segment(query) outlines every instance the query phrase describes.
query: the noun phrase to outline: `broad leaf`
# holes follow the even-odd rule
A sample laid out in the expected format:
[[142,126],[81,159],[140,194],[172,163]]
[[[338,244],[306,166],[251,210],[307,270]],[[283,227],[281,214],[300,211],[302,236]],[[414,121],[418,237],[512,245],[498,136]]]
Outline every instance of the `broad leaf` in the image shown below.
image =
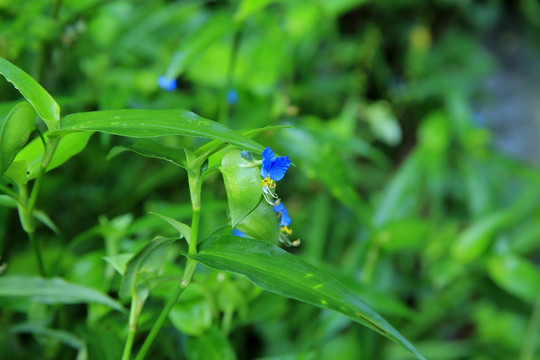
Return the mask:
[[85,303],[98,303],[120,311],[124,311],[122,305],[105,294],[89,287],[67,282],[60,278],[45,279],[40,277],[31,277],[11,275],[0,277],[0,297],[20,297],[29,298],[40,303],[55,304],[60,303],[64,304]]
[[234,227],[245,217],[256,208],[261,199],[262,193],[262,185],[258,167],[254,166],[241,156],[241,151],[237,149],[232,149],[225,154],[222,160],[220,168],[223,177],[229,205],[231,221],[231,226]]
[[[92,133],[82,133],[68,134],[62,137],[62,138],[47,169],[49,171],[63,164],[72,157],[80,152],[85,148]],[[25,161],[27,165],[27,169],[26,180],[28,181],[35,178],[39,171],[41,161],[43,156],[44,148],[41,139],[36,138],[24,147],[18,154],[15,159],[15,161]]]
[[422,355],[396,330],[383,318],[359,298],[355,293],[327,274],[297,257],[281,249],[266,242],[231,236],[216,236],[201,243],[198,254],[183,254],[213,269],[223,270],[245,275],[256,285],[266,290],[323,308],[337,311],[381,334],[401,345],[407,349],[419,359],[424,359]]
[[257,207],[248,215],[238,223],[234,227],[252,238],[272,243],[273,244],[277,244],[279,240],[279,224],[275,214],[271,205],[267,204],[265,201],[261,201]]
[[119,292],[120,298],[128,298],[136,292],[140,273],[155,271],[160,267],[163,262],[165,257],[171,246],[178,239],[170,239],[158,237],[147,245],[131,258],[127,264]]
[[487,264],[488,273],[495,283],[508,292],[516,296],[526,302],[533,304],[540,293],[540,271],[537,265],[521,257],[511,254],[506,254],[499,256],[494,256],[490,258]]
[[182,168],[186,168],[186,155],[183,149],[175,148],[161,144],[152,140],[140,140],[129,146],[117,146],[111,149],[107,157],[108,160],[126,151],[131,151],[143,156],[164,160],[172,163]]
[[5,59],[0,57],[0,73],[15,86],[34,108],[39,115],[44,121],[49,129],[52,130],[56,128],[60,117],[60,107],[49,93],[29,75],[13,64]]
[[13,161],[17,153],[24,147],[34,127],[35,112],[31,105],[27,102],[23,102],[18,104],[17,104],[3,121],[0,120],[0,175],[1,177]]
[[64,117],[60,120],[59,134],[80,131],[97,131],[116,135],[140,138],[170,135],[179,135],[200,137],[219,140],[243,149],[261,153],[264,148],[261,145],[223,125],[201,117],[191,112],[182,110],[148,110],[132,109],[130,110],[98,111],[72,114]]

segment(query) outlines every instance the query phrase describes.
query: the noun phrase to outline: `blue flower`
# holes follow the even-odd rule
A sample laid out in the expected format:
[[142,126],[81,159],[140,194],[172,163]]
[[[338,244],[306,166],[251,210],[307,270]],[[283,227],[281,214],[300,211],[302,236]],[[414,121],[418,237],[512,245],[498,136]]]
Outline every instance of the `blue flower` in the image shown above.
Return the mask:
[[280,223],[279,224],[280,227],[285,227],[291,224],[292,220],[289,216],[287,211],[282,202],[280,204],[273,206],[273,210],[277,215]]
[[237,92],[233,89],[229,89],[226,94],[226,98],[227,102],[231,105],[235,105],[238,101],[238,96]]
[[241,231],[235,228],[233,228],[232,233],[233,236],[242,237],[248,238],[249,236]]
[[270,179],[275,181],[279,181],[283,178],[291,163],[288,157],[289,156],[275,157],[274,152],[268,147],[266,147],[262,154],[262,163],[260,175],[265,179],[270,177]]
[[168,91],[174,91],[177,87],[177,80],[175,79],[169,79],[165,76],[160,76],[158,79],[158,84],[161,89]]

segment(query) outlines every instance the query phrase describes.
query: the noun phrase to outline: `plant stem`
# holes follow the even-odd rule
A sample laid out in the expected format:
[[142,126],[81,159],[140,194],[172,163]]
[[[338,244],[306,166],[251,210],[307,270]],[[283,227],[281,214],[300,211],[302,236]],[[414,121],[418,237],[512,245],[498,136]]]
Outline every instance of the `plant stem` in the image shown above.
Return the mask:
[[129,325],[128,336],[125,344],[123,353],[122,360],[129,360],[131,355],[131,351],[137,329],[137,325],[141,307],[137,305],[139,304],[138,295],[134,294],[131,302],[129,318]]
[[[178,286],[167,302],[153,326],[136,357],[136,360],[142,360],[144,359],[160,329],[174,306],[183,292],[190,284],[196,269],[197,262],[188,258],[184,273],[181,278]],[[196,170],[192,173],[188,172],[188,176],[191,200],[192,204],[192,216],[191,231],[188,250],[188,254],[195,254],[197,247],[198,232],[201,204],[201,187],[200,164],[196,164]]]
[[39,242],[36,240],[34,231],[31,231],[27,233],[32,247],[34,251],[38,265],[39,270],[40,274],[43,278],[47,276],[44,265],[41,253],[41,248]]

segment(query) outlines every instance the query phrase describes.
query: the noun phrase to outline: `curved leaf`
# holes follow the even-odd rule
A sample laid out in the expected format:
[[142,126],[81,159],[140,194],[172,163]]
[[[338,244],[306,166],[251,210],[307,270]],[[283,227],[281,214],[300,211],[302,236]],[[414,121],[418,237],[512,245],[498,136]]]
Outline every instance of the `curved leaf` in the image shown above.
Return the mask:
[[261,199],[262,193],[262,185],[258,167],[254,166],[243,158],[239,149],[232,149],[225,154],[221,163],[220,170],[223,176],[226,191],[230,210],[231,226],[233,227],[257,207]]
[[61,118],[58,134],[80,131],[97,131],[116,135],[140,138],[170,135],[181,135],[216,139],[243,149],[261,153],[264,147],[256,142],[219,123],[203,118],[191,112],[182,110],[150,110],[128,109],[126,110],[98,111],[72,114]]
[[21,102],[14,107],[2,123],[0,121],[0,176],[4,174],[13,161],[16,155],[25,145],[34,127],[35,112],[31,105],[26,102]]
[[0,277],[0,297],[21,297],[30,298],[35,301],[50,304],[63,303],[63,304],[86,303],[99,303],[120,311],[124,311],[122,305],[105,294],[94,289],[84,286],[78,284],[70,283],[60,278],[45,279],[40,277],[31,277],[11,275]]
[[15,86],[34,108],[39,115],[44,121],[49,129],[52,130],[56,128],[60,117],[60,107],[49,93],[29,75],[13,64],[5,59],[0,57],[0,73],[10,82]]
[[235,228],[249,236],[256,239],[274,244],[277,244],[279,240],[279,225],[276,216],[271,206],[264,201],[261,201],[257,207],[248,215],[236,224]]
[[379,333],[401,345],[412,353],[419,359],[424,359],[422,355],[395,329],[383,318],[365,303],[351,290],[327,274],[299,258],[269,243],[250,239],[231,236],[216,236],[201,243],[198,254],[183,254],[213,269],[223,270],[245,275],[256,285],[266,290],[323,308],[337,311]]
[[[60,141],[59,144],[47,169],[49,171],[61,165],[75,155],[82,151],[86,146],[90,138],[93,133],[89,132],[87,133],[77,133],[64,135]],[[15,161],[21,161],[26,162],[27,169],[26,178],[27,181],[35,178],[39,171],[40,165],[43,155],[44,148],[41,139],[36,138],[24,147],[16,156]]]

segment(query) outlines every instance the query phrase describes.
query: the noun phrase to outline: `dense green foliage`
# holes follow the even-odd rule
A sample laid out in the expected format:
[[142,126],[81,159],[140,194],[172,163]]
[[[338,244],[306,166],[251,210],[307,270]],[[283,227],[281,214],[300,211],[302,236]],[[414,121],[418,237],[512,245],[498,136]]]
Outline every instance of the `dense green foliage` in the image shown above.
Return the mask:
[[[494,134],[484,125],[479,108],[496,107],[483,84],[505,69],[498,45],[509,52],[518,40],[533,45],[539,42],[540,6],[533,0],[511,1],[323,0],[136,1],[58,0],[0,1],[0,179],[0,359],[264,359],[471,359],[532,360],[540,356],[540,211],[540,173],[537,168],[500,153],[493,145]],[[261,182],[261,155],[266,146],[293,162],[278,184]],[[278,192],[291,217],[293,233],[281,223],[288,213],[271,209]],[[231,236],[240,230],[251,238]]]

